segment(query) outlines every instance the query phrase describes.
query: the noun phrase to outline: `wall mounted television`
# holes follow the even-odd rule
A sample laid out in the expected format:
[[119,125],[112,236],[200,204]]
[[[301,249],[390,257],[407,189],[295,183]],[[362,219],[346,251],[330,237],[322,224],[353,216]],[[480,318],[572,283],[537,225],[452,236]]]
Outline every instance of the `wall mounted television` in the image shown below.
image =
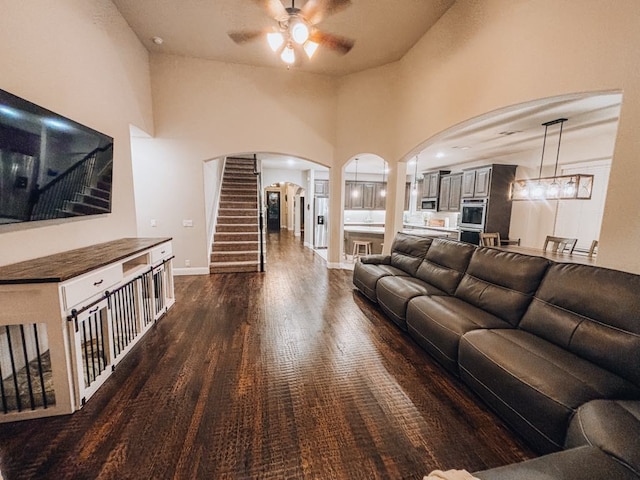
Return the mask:
[[70,218],[111,213],[113,152],[113,138],[96,131],[0,89],[0,225],[55,219]]

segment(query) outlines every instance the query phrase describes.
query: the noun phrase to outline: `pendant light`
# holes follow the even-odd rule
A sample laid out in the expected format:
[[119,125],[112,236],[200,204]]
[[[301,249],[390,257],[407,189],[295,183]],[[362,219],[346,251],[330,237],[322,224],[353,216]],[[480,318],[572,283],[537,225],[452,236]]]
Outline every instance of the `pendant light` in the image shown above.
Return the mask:
[[359,194],[357,186],[358,172],[358,159],[356,156],[355,161],[355,188],[352,189],[352,193],[351,193],[353,198],[358,198]]
[[[567,118],[560,118],[541,124],[545,127],[538,179],[519,179],[511,183],[510,196],[512,200],[549,200],[590,199],[592,192],[594,176],[589,174],[558,175],[558,168],[560,148],[563,130],[563,125]],[[553,177],[542,177],[542,172],[546,142],[549,126],[560,125],[554,172]]]
[[417,184],[417,179],[418,161],[418,157],[417,155],[415,159],[414,174],[414,183],[412,191],[412,195],[416,195],[417,196],[418,185]]
[[380,191],[380,196],[382,197],[386,197],[386,161],[382,158],[383,164],[383,171],[382,188]]

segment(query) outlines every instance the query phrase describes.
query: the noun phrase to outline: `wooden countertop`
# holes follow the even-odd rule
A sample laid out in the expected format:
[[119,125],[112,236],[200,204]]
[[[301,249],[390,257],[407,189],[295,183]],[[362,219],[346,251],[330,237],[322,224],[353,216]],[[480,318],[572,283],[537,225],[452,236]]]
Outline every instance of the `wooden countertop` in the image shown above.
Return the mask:
[[59,253],[0,267],[0,284],[47,283],[54,283],[61,282],[118,261],[122,259],[171,240],[171,238],[124,238],[121,239]]

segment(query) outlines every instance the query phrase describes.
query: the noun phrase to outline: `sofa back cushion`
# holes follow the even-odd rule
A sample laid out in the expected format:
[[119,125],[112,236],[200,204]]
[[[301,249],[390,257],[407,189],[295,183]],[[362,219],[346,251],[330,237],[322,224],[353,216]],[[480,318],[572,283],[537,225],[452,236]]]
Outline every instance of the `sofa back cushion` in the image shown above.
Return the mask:
[[420,264],[415,275],[418,278],[452,295],[466,270],[472,255],[476,247],[470,244],[453,240],[436,238],[432,243],[426,254],[424,261]]
[[560,346],[640,386],[640,275],[586,265],[556,263],[549,267],[534,298],[520,323],[519,327]]
[[418,267],[423,260],[427,251],[429,248],[433,239],[429,237],[406,234],[398,231],[392,245],[391,254],[391,265],[404,271],[410,275],[414,276]]
[[544,258],[503,251],[494,248],[478,247],[474,253],[464,276],[455,292],[455,296],[502,319],[515,326],[519,323],[531,301],[551,261]]

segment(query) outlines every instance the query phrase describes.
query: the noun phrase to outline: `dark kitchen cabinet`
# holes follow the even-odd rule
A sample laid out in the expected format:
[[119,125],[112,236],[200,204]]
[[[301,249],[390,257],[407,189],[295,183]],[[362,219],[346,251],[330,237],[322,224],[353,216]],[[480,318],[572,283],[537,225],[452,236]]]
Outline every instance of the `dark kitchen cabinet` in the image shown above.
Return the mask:
[[453,174],[443,175],[440,182],[440,190],[438,210],[444,212],[456,212],[460,211],[461,193],[463,174],[461,173]]

